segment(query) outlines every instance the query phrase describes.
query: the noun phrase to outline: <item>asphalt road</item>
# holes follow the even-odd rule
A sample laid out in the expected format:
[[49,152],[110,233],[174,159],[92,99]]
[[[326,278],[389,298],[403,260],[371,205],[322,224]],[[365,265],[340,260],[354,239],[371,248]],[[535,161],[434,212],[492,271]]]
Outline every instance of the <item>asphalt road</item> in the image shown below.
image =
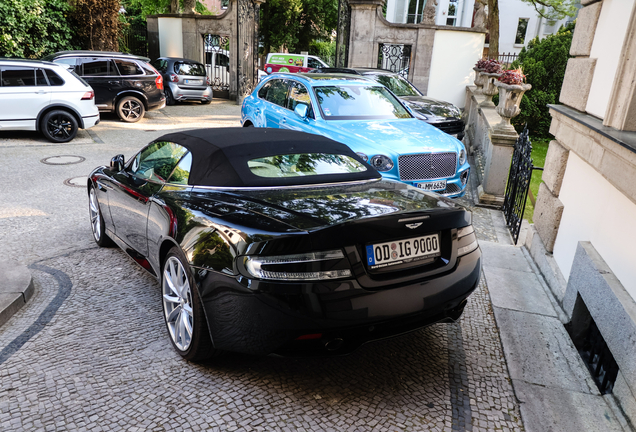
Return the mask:
[[[522,430],[518,406],[512,390],[487,290],[483,282],[470,300],[460,323],[437,325],[393,339],[369,344],[348,356],[323,359],[298,359],[230,355],[206,364],[192,364],[181,359],[171,347],[162,318],[159,283],[117,249],[99,249],[91,239],[85,183],[87,174],[96,166],[108,163],[111,157],[122,152],[127,159],[148,142],[170,131],[204,127],[239,126],[239,106],[232,102],[215,100],[211,105],[185,104],[150,112],[137,124],[125,124],[112,115],[102,115],[102,122],[68,144],[51,144],[35,133],[0,131],[0,257],[8,257],[31,267],[37,293],[25,307],[0,328],[0,431],[76,430],[131,431],[247,430],[318,431]],[[479,238],[493,241],[493,230],[481,209],[474,210]]]

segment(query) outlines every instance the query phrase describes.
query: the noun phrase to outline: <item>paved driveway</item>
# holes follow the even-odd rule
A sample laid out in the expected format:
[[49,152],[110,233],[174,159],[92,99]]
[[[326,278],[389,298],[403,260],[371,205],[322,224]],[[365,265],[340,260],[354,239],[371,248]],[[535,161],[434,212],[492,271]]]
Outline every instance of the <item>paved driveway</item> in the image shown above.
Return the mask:
[[[349,356],[323,359],[296,359],[230,355],[206,364],[192,364],[181,359],[171,347],[162,318],[159,284],[118,249],[100,249],[94,244],[89,227],[85,179],[92,168],[107,163],[114,154],[122,153],[128,158],[144,144],[169,131],[199,127],[239,126],[239,107],[232,102],[215,101],[210,105],[179,105],[148,113],[137,125],[119,122],[114,116],[104,115],[100,124],[67,144],[50,144],[35,133],[0,133],[0,258],[9,257],[30,266],[37,291],[32,300],[0,329],[0,430],[92,430],[115,431],[264,430],[317,431],[522,430],[518,407],[510,384],[487,290],[483,282],[470,300],[465,313],[458,324],[442,324],[389,340],[368,344]],[[480,238],[492,240],[492,229],[479,210],[475,211]]]

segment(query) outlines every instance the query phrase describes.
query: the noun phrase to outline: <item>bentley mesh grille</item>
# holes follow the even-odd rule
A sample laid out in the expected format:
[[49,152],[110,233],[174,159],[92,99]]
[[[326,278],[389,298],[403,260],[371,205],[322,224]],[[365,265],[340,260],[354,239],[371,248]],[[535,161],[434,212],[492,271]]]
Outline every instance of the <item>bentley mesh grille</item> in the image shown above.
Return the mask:
[[420,154],[398,156],[398,167],[401,180],[407,181],[432,179],[450,177],[454,175],[456,171],[456,153],[453,152],[449,153],[442,153]]

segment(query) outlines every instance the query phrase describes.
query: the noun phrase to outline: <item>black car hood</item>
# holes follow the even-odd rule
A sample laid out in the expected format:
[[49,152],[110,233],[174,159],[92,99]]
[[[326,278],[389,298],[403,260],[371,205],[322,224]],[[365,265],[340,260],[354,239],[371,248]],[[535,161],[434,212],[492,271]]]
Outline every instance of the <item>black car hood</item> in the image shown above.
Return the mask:
[[231,213],[247,211],[286,225],[292,229],[310,231],[354,220],[396,213],[438,209],[461,209],[461,206],[446,198],[410,187],[398,182],[384,181],[373,181],[358,185],[270,190],[259,191],[255,190],[242,191],[238,194],[228,194],[222,199],[233,208],[226,216],[231,218]]
[[437,117],[440,121],[453,119],[459,119],[461,115],[457,112],[457,108],[453,104],[424,96],[403,96],[399,98],[413,110],[427,117],[429,121]]

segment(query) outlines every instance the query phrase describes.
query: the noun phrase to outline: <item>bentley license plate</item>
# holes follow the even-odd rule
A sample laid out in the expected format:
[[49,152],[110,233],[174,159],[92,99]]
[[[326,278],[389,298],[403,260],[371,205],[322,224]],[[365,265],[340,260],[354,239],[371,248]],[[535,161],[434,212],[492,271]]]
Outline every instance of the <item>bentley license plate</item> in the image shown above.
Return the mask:
[[413,261],[440,256],[439,234],[432,234],[426,236],[384,243],[375,244],[366,246],[367,262],[370,269],[374,269],[391,266]]
[[202,84],[202,80],[198,80],[186,79],[185,82],[185,84],[200,85]]
[[440,181],[436,181],[424,183],[417,183],[417,187],[425,190],[436,191],[446,189],[446,180],[438,180]]

